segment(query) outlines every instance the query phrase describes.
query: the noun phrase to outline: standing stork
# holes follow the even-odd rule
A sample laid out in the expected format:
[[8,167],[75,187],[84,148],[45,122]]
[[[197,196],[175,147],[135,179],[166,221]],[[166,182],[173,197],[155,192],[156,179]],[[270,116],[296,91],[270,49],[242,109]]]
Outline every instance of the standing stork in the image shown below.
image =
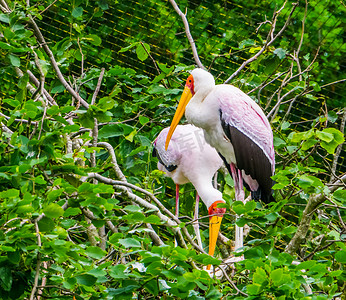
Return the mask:
[[[153,156],[158,156],[158,169],[164,171],[173,180],[176,185],[176,216],[178,216],[179,186],[186,183],[191,182],[197,191],[196,199],[195,220],[198,218],[198,209],[199,195],[207,208],[210,217],[209,236],[209,253],[212,257],[215,250],[216,242],[222,218],[226,210],[225,208],[218,208],[216,204],[225,202],[222,198],[222,193],[212,186],[212,182],[213,176],[224,163],[217,153],[215,149],[205,142],[203,131],[195,126],[189,124],[176,126],[174,134],[171,137],[171,142],[166,151],[165,146],[165,142],[170,128],[163,129],[154,142],[154,147]],[[201,247],[201,242],[198,227],[198,222],[194,227],[198,241]]]
[[[268,120],[259,106],[247,95],[235,86],[222,84],[216,86],[213,76],[205,70],[197,68],[192,71],[186,82],[185,87],[168,133],[165,146],[167,149],[173,133],[184,113],[188,122],[203,129],[206,141],[218,151],[234,181],[235,195],[236,200],[244,202],[245,195],[244,186],[250,191],[253,199],[267,203],[274,200],[272,196],[272,188],[273,182],[271,177],[274,173],[275,162],[272,130]],[[240,243],[236,244],[235,249],[242,247],[243,233],[239,232]]]

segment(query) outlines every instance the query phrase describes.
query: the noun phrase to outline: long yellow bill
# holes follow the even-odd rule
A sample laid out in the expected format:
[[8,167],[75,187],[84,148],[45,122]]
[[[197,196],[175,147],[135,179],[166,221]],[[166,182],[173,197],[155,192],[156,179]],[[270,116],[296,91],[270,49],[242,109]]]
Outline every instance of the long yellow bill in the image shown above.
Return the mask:
[[[209,227],[209,253],[207,253],[211,256],[214,256],[215,248],[216,248],[216,244],[222,220],[222,216],[212,216],[211,218],[210,216]],[[211,266],[212,265],[208,265],[206,270],[210,270]]]
[[192,94],[189,87],[185,86],[185,87],[180,100],[176,111],[172,121],[170,127],[166,140],[165,145],[165,150],[167,150],[170,140],[177,126],[185,111],[185,109],[188,103],[192,97]]

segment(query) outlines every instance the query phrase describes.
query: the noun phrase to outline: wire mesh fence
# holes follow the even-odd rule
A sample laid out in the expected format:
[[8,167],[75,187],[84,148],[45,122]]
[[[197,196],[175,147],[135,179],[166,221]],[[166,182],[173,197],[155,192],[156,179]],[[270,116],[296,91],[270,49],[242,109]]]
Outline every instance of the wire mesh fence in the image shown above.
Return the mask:
[[[82,30],[98,35],[102,41],[102,51],[93,53],[84,59],[84,68],[103,67],[110,68],[117,66],[129,68],[153,78],[158,74],[153,61],[169,65],[183,64],[190,65],[195,64],[189,43],[186,37],[182,21],[168,1],[133,1],[96,1],[91,5],[81,3],[77,4],[83,7],[83,13],[90,17],[86,23],[68,22],[72,9],[77,5],[62,1],[55,1],[44,14],[40,24],[43,34],[50,43],[57,43],[70,36],[75,36]],[[178,4],[186,13],[201,60],[214,74],[219,76],[219,82],[223,81],[238,68],[252,54],[247,52],[248,46],[261,45],[263,41],[259,34],[260,30],[264,32],[269,29],[268,24],[274,12],[280,7],[278,1],[263,1],[259,4],[254,1],[179,1]],[[305,2],[300,2],[288,27],[287,32],[278,43],[291,49],[297,49],[302,33],[302,19],[309,20],[309,28],[305,28],[300,55],[310,55],[310,59],[318,52],[320,66],[313,75],[320,85],[343,79],[345,66],[342,54],[345,50],[342,25],[344,9],[334,1],[310,1],[305,17]],[[342,84],[334,84],[316,92],[314,100],[308,100],[304,97],[298,97],[292,105],[289,121],[302,128],[318,115],[325,114],[330,110],[337,110],[345,105]],[[251,90],[251,82],[257,82],[256,69],[246,68],[241,74],[231,82],[246,91]],[[139,41],[147,43],[150,47],[151,58],[144,61],[138,60],[135,51],[119,52],[122,48]],[[261,96],[265,103],[281,79],[267,87]],[[277,28],[283,25],[289,14],[289,9],[285,9],[278,21]],[[339,172],[345,172],[345,150],[340,155]],[[80,73],[81,65],[78,58],[75,64],[70,70],[71,75]],[[78,57],[78,52],[70,54]]]

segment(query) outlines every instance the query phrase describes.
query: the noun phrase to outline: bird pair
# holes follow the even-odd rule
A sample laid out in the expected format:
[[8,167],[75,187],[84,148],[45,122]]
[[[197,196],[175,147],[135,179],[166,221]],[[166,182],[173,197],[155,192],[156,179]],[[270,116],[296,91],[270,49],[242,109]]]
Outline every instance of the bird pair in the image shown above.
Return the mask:
[[[183,93],[169,129],[164,129],[155,141],[154,146],[159,158],[159,168],[165,168],[176,184],[182,184],[190,181],[195,187],[208,209],[210,220],[209,254],[213,256],[221,222],[225,209],[217,206],[222,201],[222,194],[213,187],[210,180],[221,164],[222,159],[234,181],[235,197],[237,201],[245,201],[244,187],[251,191],[252,198],[267,203],[274,200],[272,196],[272,188],[273,182],[270,176],[274,175],[275,159],[272,130],[268,120],[259,106],[247,95],[237,88],[231,85],[216,85],[213,76],[208,72],[199,68],[193,70],[187,79]],[[196,148],[201,151],[189,152],[185,159],[183,153],[186,151],[178,151],[180,146],[177,142],[182,136],[191,135],[191,130],[197,130],[192,127],[178,126],[180,120],[184,114],[188,122],[202,129],[206,143],[203,143],[202,134],[198,132],[194,135],[199,138],[200,142]],[[237,247],[241,247],[243,243],[238,243]]]

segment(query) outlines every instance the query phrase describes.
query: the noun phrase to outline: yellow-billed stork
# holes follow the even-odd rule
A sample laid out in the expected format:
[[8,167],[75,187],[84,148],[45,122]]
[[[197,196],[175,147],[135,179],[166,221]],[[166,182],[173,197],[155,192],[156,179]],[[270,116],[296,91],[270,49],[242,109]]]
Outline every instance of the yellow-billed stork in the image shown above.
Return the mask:
[[[206,206],[210,217],[209,236],[209,254],[213,257],[215,249],[218,234],[223,214],[225,213],[226,209],[217,207],[218,203],[226,202],[222,198],[222,193],[213,187],[212,180],[214,175],[223,164],[223,162],[216,150],[206,143],[203,132],[200,128],[188,124],[176,126],[174,134],[171,137],[171,141],[166,151],[165,144],[169,128],[163,129],[154,142],[154,147],[153,156],[158,156],[158,169],[164,171],[173,180],[176,185],[176,216],[178,216],[179,186],[186,183],[191,182],[195,188],[197,192],[195,215],[195,221],[198,217],[198,201],[199,195]],[[197,238],[201,246],[198,225],[194,226]]]
[[[166,150],[170,142],[172,135],[184,113],[188,122],[203,129],[206,141],[218,151],[234,181],[235,193],[236,200],[244,201],[245,195],[243,185],[251,192],[252,198],[256,200],[260,199],[266,203],[274,200],[272,196],[272,188],[273,182],[271,177],[274,173],[275,162],[272,130],[268,120],[259,105],[237,87],[224,84],[216,85],[213,75],[202,69],[197,68],[193,70],[187,79],[183,93],[172,121],[165,145]],[[237,246],[236,242],[236,249],[242,246],[242,240]]]

